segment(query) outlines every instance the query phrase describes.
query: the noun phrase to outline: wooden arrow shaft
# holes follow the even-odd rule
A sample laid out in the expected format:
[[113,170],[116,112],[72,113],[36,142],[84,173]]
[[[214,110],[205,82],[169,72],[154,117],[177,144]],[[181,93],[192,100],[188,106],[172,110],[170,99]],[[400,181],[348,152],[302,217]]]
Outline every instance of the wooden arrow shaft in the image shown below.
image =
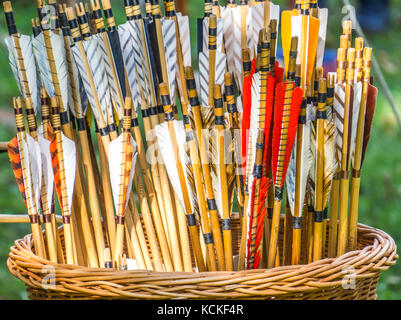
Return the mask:
[[[47,245],[50,261],[57,263],[57,250],[56,235],[54,229],[55,225],[53,225],[52,220],[48,220],[51,215],[51,208],[49,207],[48,196],[53,198],[53,195],[47,195],[46,185],[44,173],[42,169],[41,185],[41,189],[40,193],[41,199],[41,208],[44,219],[44,225],[46,232]],[[30,134],[35,141],[38,141],[38,134],[36,128],[36,120],[33,112],[31,103],[26,100],[26,105],[27,111],[31,109],[31,112],[27,112],[28,123]]]
[[[83,239],[85,243],[85,248],[87,252],[90,266],[94,267],[98,267],[99,263],[98,257],[97,257],[95,241],[93,236],[93,232],[91,227],[90,218],[86,196],[86,190],[85,184],[83,178],[82,164],[82,160],[78,146],[76,149],[77,155],[76,157],[77,161],[77,167],[75,179],[74,190],[74,202],[73,206],[76,214],[80,216],[80,220],[81,222],[80,227],[82,231]],[[72,127],[72,122],[67,123],[62,125],[62,130],[67,138],[68,138],[76,143],[77,139]]]
[[[192,207],[189,196],[189,191],[186,182],[184,170],[183,165],[179,156],[179,150],[177,138],[173,122],[169,121],[168,124],[168,128],[172,145],[174,149],[175,160],[176,162],[178,175],[182,194],[185,213],[187,216],[191,216],[193,213]],[[192,247],[198,268],[201,272],[206,270],[204,263],[203,255],[201,249],[199,235],[196,225],[189,224],[188,226],[192,245]]]
[[163,222],[157,201],[149,169],[146,158],[146,152],[145,148],[143,144],[142,137],[138,126],[132,127],[132,132],[137,144],[137,148],[139,163],[140,168],[144,182],[148,195],[150,202],[150,206],[154,219],[157,220],[156,229],[157,234],[161,245],[163,249],[161,250],[166,270],[173,271],[174,268],[170,252],[168,249],[167,239],[165,231],[163,227]]
[[[207,139],[203,137],[202,128],[202,117],[200,111],[199,106],[192,106],[192,112],[194,117],[195,125],[195,129],[200,152],[200,157],[206,194],[208,201],[215,200],[214,192],[212,182],[207,152]],[[221,235],[219,219],[217,212],[217,210],[213,208],[209,208],[209,213],[213,235],[218,263],[220,270],[223,270],[225,267],[225,262],[223,244],[222,235]]]
[[337,256],[337,246],[338,224],[338,214],[339,192],[340,181],[339,178],[339,170],[335,175],[332,183],[332,187],[330,204],[329,213],[330,211],[329,229],[328,252],[328,257],[333,258]]
[[[61,131],[57,130],[59,131],[55,131],[56,138],[57,152],[58,163],[60,179],[61,187],[61,193],[62,213],[64,217],[71,217],[70,211],[66,184],[65,169],[63,152]],[[71,264],[73,265],[77,263],[76,258],[76,252],[74,252],[73,233],[72,234],[71,223],[67,220],[63,221],[65,243],[66,259],[67,264]]]
[[[38,209],[36,205],[35,197],[33,193],[33,188],[32,181],[30,184],[29,181],[30,181],[27,176],[31,172],[27,172],[27,168],[25,162],[26,150],[23,150],[22,146],[23,136],[27,133],[17,133],[18,142],[20,149],[21,167],[23,174],[23,178],[25,189],[26,198],[26,202],[28,213],[32,218],[31,222],[32,234],[34,240],[34,244],[36,253],[39,257],[46,258],[46,254],[44,242],[38,213]],[[36,218],[37,222],[34,222]]]
[[[156,236],[155,229],[152,219],[152,215],[146,200],[146,194],[142,184],[140,180],[141,179],[139,170],[135,170],[134,183],[137,194],[139,198],[139,202],[146,231],[147,236],[148,235],[150,247],[156,271],[164,271],[163,266],[162,259],[161,255],[159,251],[158,244],[159,242]],[[155,226],[157,222],[155,218]]]
[[[315,191],[315,207],[314,205],[315,212],[322,213],[324,208],[323,207],[323,200],[324,178],[324,128],[326,120],[318,119],[316,129],[316,158]],[[323,235],[323,221],[314,221],[314,229],[313,261],[320,260],[322,255]]]
[[[200,214],[202,221],[203,232],[205,235],[212,234],[211,231],[210,221],[206,204],[206,199],[203,185],[201,167],[197,149],[194,140],[188,142],[189,144],[191,161],[193,169],[198,199],[199,208]],[[217,269],[213,242],[209,243],[206,243],[207,257],[206,262],[207,260],[208,271],[216,271]]]
[[268,263],[268,268],[272,268],[275,267],[276,263],[277,248],[280,218],[281,205],[281,201],[279,201],[275,200],[273,210],[273,214],[271,228],[271,233],[269,245],[268,258],[267,265]]
[[102,138],[98,131],[96,134],[99,152],[99,156],[101,172],[101,184],[103,191],[103,199],[105,207],[106,217],[106,228],[109,242],[109,246],[112,252],[112,256],[115,257],[114,251],[116,238],[116,234],[115,211],[113,203],[111,185],[109,174],[109,170],[107,157],[105,151]]
[[92,160],[90,155],[90,151],[88,137],[86,130],[82,131],[78,131],[79,136],[82,150],[83,150],[82,155],[83,164],[85,169],[88,191],[89,200],[92,218],[92,221],[94,232],[98,257],[100,266],[104,266],[104,249],[105,251],[104,237],[101,219],[101,216],[98,197],[96,189],[98,187],[95,180],[93,167]]

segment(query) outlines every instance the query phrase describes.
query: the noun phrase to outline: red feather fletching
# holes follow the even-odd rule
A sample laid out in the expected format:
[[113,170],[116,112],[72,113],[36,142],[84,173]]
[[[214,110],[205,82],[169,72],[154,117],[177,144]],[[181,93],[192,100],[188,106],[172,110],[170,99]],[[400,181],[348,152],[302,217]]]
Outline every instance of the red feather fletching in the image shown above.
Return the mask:
[[377,96],[378,91],[376,87],[369,85],[368,88],[367,102],[366,109],[365,121],[364,134],[363,142],[362,157],[362,164],[364,161],[368,143],[370,139],[370,135],[373,119],[374,114],[376,106]]
[[[293,90],[290,115],[288,125],[288,133],[286,137],[282,136],[283,130],[283,115],[285,95],[285,90],[287,85],[294,87],[296,84],[289,82],[285,82],[277,86],[275,95],[274,114],[273,144],[272,151],[273,181],[276,186],[283,187],[293,145],[297,130],[298,118],[303,96],[303,91],[298,87]],[[285,156],[284,163],[279,167],[282,168],[278,171],[279,165],[278,166],[280,144],[281,140],[286,138],[284,141],[285,147]],[[281,181],[277,181],[278,173],[282,176],[281,177]]]
[[252,81],[253,75],[255,71],[256,65],[256,58],[252,62],[251,72],[249,76],[244,77],[243,92],[243,112],[241,128],[242,142],[241,140],[242,146],[242,155],[243,163],[242,163],[244,170],[244,174],[246,174],[246,163],[248,147],[249,133],[251,117],[252,97],[252,92],[251,94],[252,86]]

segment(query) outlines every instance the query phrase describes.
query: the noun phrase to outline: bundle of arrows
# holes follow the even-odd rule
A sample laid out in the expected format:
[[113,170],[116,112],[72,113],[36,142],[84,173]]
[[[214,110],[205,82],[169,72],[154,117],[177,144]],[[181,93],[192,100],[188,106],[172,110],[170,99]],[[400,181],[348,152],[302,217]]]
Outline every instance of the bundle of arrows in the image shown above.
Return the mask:
[[[158,0],[146,1],[143,13],[139,0],[124,0],[127,22],[117,26],[109,0],[94,0],[68,7],[53,0],[36,0],[38,17],[32,20],[33,36],[18,33],[11,1],[3,2],[9,34],[6,40],[10,65],[22,95],[13,101],[18,135],[8,143],[9,158],[30,218],[35,254],[52,262],[103,268],[136,269],[176,272],[229,271],[304,264],[341,255],[357,248],[358,205],[361,173],[376,103],[377,89],[373,86],[370,71],[372,49],[364,46],[362,37],[353,39],[351,21],[345,21],[338,51],[336,72],[324,72],[323,67],[328,10],[318,7],[317,1],[297,0],[294,9],[280,12],[279,6],[267,1],[230,0],[222,7],[217,1],[205,0],[204,18],[197,19],[197,50],[191,48],[189,17],[176,12],[174,0],[164,0],[164,17]],[[232,216],[238,210],[240,223],[239,241],[233,241]],[[276,53],[280,35],[284,60],[279,62]],[[57,224],[55,213],[60,209],[63,229]],[[192,55],[196,50],[198,64],[193,68]]]

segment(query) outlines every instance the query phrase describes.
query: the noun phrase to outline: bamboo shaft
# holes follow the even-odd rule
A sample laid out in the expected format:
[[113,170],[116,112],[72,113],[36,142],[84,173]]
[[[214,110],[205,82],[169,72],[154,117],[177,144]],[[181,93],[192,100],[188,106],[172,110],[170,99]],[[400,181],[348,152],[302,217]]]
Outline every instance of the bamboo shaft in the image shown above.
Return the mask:
[[291,262],[292,247],[293,237],[292,239],[293,234],[292,230],[293,228],[293,224],[292,226],[293,219],[290,208],[289,207],[288,201],[286,201],[284,227],[284,228],[283,251],[282,256],[283,265],[289,265]]
[[[162,224],[158,223],[160,230],[164,230],[164,232],[167,243],[169,243],[172,237],[174,242],[177,236],[177,231],[174,232],[174,227],[170,230],[168,227],[167,218],[168,212],[171,219],[171,213],[174,212],[173,199],[166,170],[164,164],[158,161],[158,146],[157,141],[153,139],[152,141],[154,146],[154,153],[151,152],[151,168],[157,200],[160,210]],[[156,108],[157,102],[155,94],[156,92],[152,78],[149,82],[150,90],[150,97],[152,108]],[[173,257],[172,257],[175,270],[181,270],[180,264],[181,257],[180,257],[180,252],[172,252]],[[143,21],[141,18],[137,20],[139,26],[141,39],[142,43],[145,44],[146,40]],[[145,128],[146,132],[151,132],[159,122],[158,116],[152,114],[150,117],[151,130],[149,131]],[[152,76],[152,72],[148,55],[145,51],[145,60],[144,71]],[[149,127],[145,118],[144,125]],[[180,242],[186,241],[180,236]],[[140,7],[135,8],[140,12]],[[159,177],[159,183],[157,182]]]
[[[143,231],[142,225],[140,220],[138,211],[136,206],[133,202],[129,207],[131,212],[132,222],[132,228],[129,229],[131,238],[131,241],[133,245],[135,256],[141,257],[143,266],[144,269],[153,270],[153,268],[147,247],[145,237]],[[132,194],[131,197],[132,200]]]
[[[169,245],[171,247],[170,238],[177,238],[178,241],[177,231],[174,232],[174,228],[168,229],[166,208],[163,196],[164,195],[169,204],[168,207],[171,213],[173,210],[171,196],[169,189],[169,185],[167,182],[167,189],[166,193],[163,193],[163,185],[161,178],[161,174],[166,179],[166,174],[164,166],[158,162],[158,148],[157,141],[155,140],[153,128],[157,125],[155,115],[151,115],[150,117],[146,116],[147,102],[143,99],[142,103],[143,109],[142,116],[145,132],[147,133],[146,140],[150,142],[151,150],[148,143],[147,155],[149,156],[150,168],[156,197],[162,219],[166,237]],[[175,251],[171,252],[175,271],[176,270],[182,270],[181,265],[181,256],[180,252]],[[174,222],[177,219],[173,219]],[[163,170],[164,172],[160,174]]]
[[155,230],[152,220],[152,216],[147,203],[145,191],[141,182],[140,184],[140,175],[139,170],[136,170],[134,178],[134,183],[139,199],[142,215],[149,240],[151,250],[154,264],[155,266],[155,270],[159,271],[163,271],[162,257],[161,257],[158,246],[158,241],[156,237]]
[[273,213],[271,229],[271,233],[269,245],[268,260],[268,268],[272,268],[275,267],[276,262],[277,248],[279,228],[280,219],[281,201],[279,201],[275,200],[273,209]]
[[338,235],[337,254],[338,256],[342,255],[346,252],[347,248],[348,232],[348,205],[349,187],[349,183],[348,179],[340,179],[340,190],[339,213],[339,220]]
[[[198,151],[196,147],[194,138],[192,135],[192,131],[190,127],[190,123],[188,117],[186,116],[186,122],[185,124],[188,137],[191,136],[191,140],[187,140],[188,145],[189,143],[191,161],[192,165],[198,198],[198,202],[199,206],[200,214],[202,221],[203,232],[205,237],[210,236],[212,237],[210,222],[207,210],[205,192],[204,192],[200,162]],[[216,261],[215,257],[214,250],[213,240],[208,240],[208,242],[206,237],[205,242],[207,254],[207,259],[206,259],[209,272],[210,271],[217,271]]]
[[[132,217],[131,230],[131,238],[133,249],[139,253],[137,254],[143,256],[148,269],[152,269],[150,259],[147,248],[145,237],[143,231],[141,222],[139,218],[139,214],[132,193],[125,196],[129,197],[128,204],[128,213],[130,212]],[[120,212],[118,214],[118,219],[117,228],[119,224],[124,224],[125,220],[121,222],[121,217],[129,216],[129,214],[125,215]],[[117,132],[114,130],[109,133],[111,140],[117,139]],[[125,124],[130,122],[129,120],[125,120],[124,123],[126,130],[129,130],[129,125]],[[136,232],[134,235],[132,232],[133,227]],[[116,252],[114,257],[119,257],[121,253],[116,255]],[[124,235],[124,233],[120,233],[120,237]],[[116,249],[118,239],[116,237]],[[130,104],[132,108],[132,100]],[[136,243],[136,239],[138,239],[138,243]],[[126,135],[129,132],[125,132]],[[131,116],[129,114],[129,119]],[[135,239],[135,234],[137,235]]]
[[[161,12],[159,4],[157,0],[157,4],[152,5],[152,13],[154,20],[156,31],[158,47],[161,65],[162,77],[162,79],[161,79],[163,83],[169,83],[168,79],[168,71],[166,61],[164,42],[163,35],[162,26],[161,22],[160,17]],[[169,92],[170,95],[174,93]],[[166,89],[169,91],[169,88]]]
[[212,182],[209,164],[208,153],[208,139],[205,137],[207,133],[203,131],[202,117],[199,103],[196,91],[194,75],[192,68],[188,67],[185,71],[188,84],[189,92],[189,96],[191,100],[197,102],[191,104],[195,125],[195,129],[200,155],[201,166],[204,181],[205,191],[208,203],[208,208],[213,236],[216,252],[218,267],[221,271],[225,269],[225,262],[222,235],[220,229],[220,225]]
[[101,173],[101,183],[103,191],[103,199],[105,206],[107,219],[106,220],[106,227],[109,241],[109,245],[111,252],[112,256],[115,257],[114,251],[116,238],[116,228],[114,208],[112,196],[111,184],[109,175],[109,171],[107,158],[103,144],[102,138],[99,132],[96,132],[97,141],[98,145]]
[[[74,206],[81,216],[81,226],[83,233],[86,249],[88,253],[90,266],[93,267],[98,267],[98,259],[95,250],[95,246],[89,220],[89,214],[86,201],[86,196],[84,189],[81,159],[79,155],[79,148],[77,148],[77,168],[74,197],[75,199]],[[59,80],[52,46],[50,30],[43,29],[44,40],[53,83],[56,95],[59,99],[56,103],[59,107],[61,113],[65,112],[67,106],[63,106],[62,94]],[[62,124],[62,129],[66,137],[76,142],[76,138],[72,129],[71,122]]]
[[[196,262],[198,266],[199,271],[205,271],[204,260],[201,250],[200,242],[198,232],[196,225],[188,224],[189,232],[191,240],[193,250]],[[191,216],[193,214],[185,179],[183,166],[177,154],[176,156],[177,170],[179,175],[180,183],[183,194],[184,206],[184,210],[187,216]],[[169,125],[169,131],[173,146],[177,149],[176,152],[178,152],[178,145],[175,130],[171,122]]]
[[146,158],[146,151],[143,144],[141,134],[138,126],[134,126],[132,129],[133,135],[137,143],[137,148],[139,163],[140,168],[144,182],[148,195],[150,208],[155,222],[155,226],[161,248],[161,251],[165,265],[166,271],[172,271],[174,269],[170,251],[167,242],[167,238],[164,230],[163,225],[161,214],[158,205],[150,174],[149,169]]
[[[324,184],[323,186],[324,178],[324,126],[325,120],[321,119],[317,119],[316,140],[316,164],[315,187],[315,211],[321,215],[323,214],[323,192]],[[314,228],[314,234],[313,257],[313,261],[321,260],[323,241],[323,221],[315,217]]]
[[[30,221],[29,215],[21,214],[0,214],[0,224],[12,224],[29,223]],[[62,222],[62,217],[60,216],[56,216],[57,222]],[[44,223],[43,218],[42,216],[41,221],[41,223]]]
[[[42,170],[41,182],[40,199],[40,205],[43,216],[45,221],[44,225],[46,232],[45,234],[47,242],[47,247],[49,255],[49,259],[53,262],[57,263],[57,259],[56,242],[55,234],[53,230],[52,220],[48,218],[50,218],[50,209],[48,201],[48,198],[44,173]],[[38,143],[38,135],[36,121],[34,114],[34,111],[32,107],[32,103],[30,98],[25,99],[25,104],[27,113],[27,117],[29,132],[33,139]],[[54,195],[50,195],[50,199],[51,197]]]
[[187,272],[191,272],[193,271],[191,254],[189,234],[187,224],[187,219],[184,212],[182,207],[177,197],[173,193],[173,199],[175,204],[177,221],[177,225],[180,237],[179,236],[180,242],[180,246],[182,254],[183,263],[184,271]]
[[[82,231],[83,239],[85,244],[85,248],[87,252],[89,261],[89,265],[92,267],[99,267],[99,262],[98,257],[96,251],[96,247],[91,226],[89,212],[87,203],[86,198],[86,193],[84,190],[85,185],[83,179],[81,156],[80,155],[79,149],[77,146],[77,167],[75,179],[75,183],[74,202],[73,206],[75,209],[75,214],[80,216],[80,222],[81,222],[79,226]],[[76,142],[74,131],[73,133],[71,122],[68,123],[61,126],[65,135],[65,136],[75,142]]]
[[367,102],[368,89],[370,81],[370,67],[372,52],[372,48],[365,48],[363,54],[363,69],[361,66],[361,62],[359,63],[360,71],[356,73],[356,76],[360,81],[363,74],[362,92],[357,129],[355,143],[355,149],[354,160],[352,163],[352,168],[350,200],[349,234],[349,250],[356,250],[357,246],[357,233],[358,213],[359,201],[360,181],[360,177],[362,165],[362,150],[364,135],[365,121]]
[[[181,189],[184,210],[186,215],[188,218],[188,226],[191,239],[192,247],[194,254],[195,258],[199,271],[205,271],[204,258],[201,249],[198,230],[196,226],[196,223],[193,210],[192,205],[190,201],[189,192],[185,176],[183,164],[180,159],[179,152],[181,146],[179,146],[175,129],[173,119],[169,117],[167,122],[169,134],[174,153],[177,168],[177,172]],[[174,114],[173,111],[168,94],[168,89],[166,84],[160,84],[160,91],[164,101],[163,105],[164,109],[166,115],[170,116]]]
[[214,95],[215,117],[215,124],[217,131],[217,141],[218,158],[217,169],[219,173],[220,192],[221,202],[221,213],[223,220],[223,236],[226,271],[233,271],[232,239],[232,235],[230,223],[230,214],[231,208],[229,207],[228,190],[228,181],[227,177],[225,141],[225,129],[224,122],[218,119],[224,118],[223,107],[223,101],[221,95],[221,85],[215,85],[213,91]]
[[329,212],[330,212],[329,229],[328,258],[332,258],[337,256],[337,246],[338,224],[338,214],[339,192],[339,184],[340,182],[338,178],[338,172],[333,180]]
[[94,176],[92,161],[90,154],[90,151],[87,132],[86,133],[86,129],[83,131],[79,131],[79,137],[81,142],[83,162],[86,174],[87,183],[90,206],[92,217],[93,228],[94,232],[97,251],[100,267],[105,265],[104,257],[104,253],[105,247],[103,230],[101,220],[101,215],[99,207],[99,203],[96,188],[97,187]]
[[301,246],[302,230],[300,229],[296,229],[294,228],[292,232],[293,232],[293,237],[292,254],[291,261],[293,265],[297,265],[300,264],[301,256]]

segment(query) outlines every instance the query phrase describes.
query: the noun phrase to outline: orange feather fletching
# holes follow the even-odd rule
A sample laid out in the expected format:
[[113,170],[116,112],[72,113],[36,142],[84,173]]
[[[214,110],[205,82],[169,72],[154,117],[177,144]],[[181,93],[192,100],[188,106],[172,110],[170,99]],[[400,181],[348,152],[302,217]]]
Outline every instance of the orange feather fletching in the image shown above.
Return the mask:
[[14,137],[8,144],[8,153],[10,161],[19,190],[23,198],[25,205],[27,206],[26,200],[26,196],[24,182],[23,174],[20,155],[20,151],[17,137]]
[[62,206],[61,183],[61,181],[59,173],[58,153],[57,148],[57,144],[56,140],[54,136],[50,144],[50,150],[52,161],[52,166],[53,170],[55,187],[56,191],[59,201],[61,208]]

